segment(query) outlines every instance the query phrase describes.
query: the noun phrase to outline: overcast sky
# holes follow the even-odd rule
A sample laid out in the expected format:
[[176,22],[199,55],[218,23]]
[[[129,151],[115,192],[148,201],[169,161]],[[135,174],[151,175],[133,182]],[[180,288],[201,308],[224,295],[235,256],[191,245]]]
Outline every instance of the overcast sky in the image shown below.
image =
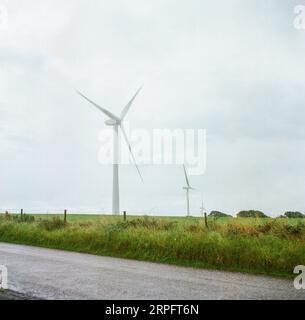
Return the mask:
[[[6,5],[8,10],[8,28],[0,31],[0,166],[0,210],[24,209],[35,212],[43,212],[66,209],[85,212],[111,212],[112,177],[111,166],[100,165],[96,159],[101,145],[97,137],[107,119],[75,94],[74,88],[79,88],[99,103],[118,114],[139,86],[144,82],[145,86],[128,115],[131,128],[207,129],[207,169],[204,175],[190,177],[193,185],[204,193],[205,205],[208,210],[216,209],[232,214],[244,209],[258,209],[274,216],[289,210],[305,211],[305,152],[304,148],[305,90],[305,31],[293,29],[294,7],[302,1],[252,0],[149,0],[89,0],[26,0],[0,0],[0,5]],[[122,166],[121,171],[121,207],[129,212],[174,215],[184,215],[186,211],[185,195],[182,189],[185,183],[181,165],[165,166],[140,166],[145,180],[143,186],[133,166]],[[201,200],[200,192],[193,192],[191,199],[192,213],[198,216]]]

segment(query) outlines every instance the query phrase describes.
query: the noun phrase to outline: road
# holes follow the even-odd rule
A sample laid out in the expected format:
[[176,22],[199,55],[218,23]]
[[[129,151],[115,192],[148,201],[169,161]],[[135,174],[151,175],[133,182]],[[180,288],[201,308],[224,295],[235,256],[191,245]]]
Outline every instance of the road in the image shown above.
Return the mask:
[[0,265],[7,265],[8,271],[9,289],[20,293],[45,299],[58,299],[84,300],[88,299],[119,300],[157,300],[162,299],[169,300],[174,299],[191,300],[196,299],[200,300],[241,299],[305,299],[305,291],[294,290],[293,281],[267,277],[225,272],[202,270],[158,264],[75,253],[24,246],[0,243]]

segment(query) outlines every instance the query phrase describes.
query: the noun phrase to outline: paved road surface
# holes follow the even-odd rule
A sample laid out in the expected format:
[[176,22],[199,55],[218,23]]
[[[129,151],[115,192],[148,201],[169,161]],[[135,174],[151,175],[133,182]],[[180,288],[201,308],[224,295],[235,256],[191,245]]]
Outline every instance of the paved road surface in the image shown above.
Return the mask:
[[202,270],[142,262],[89,255],[46,249],[0,243],[0,265],[6,265],[9,273],[9,288],[17,292],[46,299],[115,299],[119,300],[130,299],[143,299],[147,300],[154,299],[235,299],[305,299],[305,291],[298,291],[294,289],[292,281],[273,278],[224,272]]

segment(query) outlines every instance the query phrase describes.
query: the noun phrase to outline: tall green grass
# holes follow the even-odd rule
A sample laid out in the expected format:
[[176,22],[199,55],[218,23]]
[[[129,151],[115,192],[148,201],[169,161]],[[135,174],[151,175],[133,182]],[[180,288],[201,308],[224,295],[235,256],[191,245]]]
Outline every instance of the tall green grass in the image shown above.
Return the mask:
[[194,219],[133,217],[124,223],[121,217],[97,217],[93,219],[70,219],[70,223],[66,226],[52,216],[49,221],[36,219],[36,222],[26,223],[18,222],[4,218],[0,219],[0,241],[14,243],[61,249],[87,253],[182,265],[204,268],[209,268],[290,277],[296,265],[305,264],[305,223],[301,220],[275,219],[223,219],[209,221],[209,229],[205,228],[203,219]]

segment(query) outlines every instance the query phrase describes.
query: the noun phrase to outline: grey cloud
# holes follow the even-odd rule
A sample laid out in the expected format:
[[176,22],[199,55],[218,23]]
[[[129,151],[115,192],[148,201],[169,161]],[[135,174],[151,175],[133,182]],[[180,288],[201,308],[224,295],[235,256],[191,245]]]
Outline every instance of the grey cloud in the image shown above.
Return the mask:
[[[305,33],[293,28],[293,8],[299,1],[278,2],[274,0],[246,1],[242,0],[218,1],[191,0],[119,1],[48,0],[43,2],[10,0],[7,4],[9,11],[9,30],[0,33],[0,136],[2,149],[1,166],[7,168],[0,176],[6,188],[0,192],[0,209],[25,207],[44,211],[68,207],[92,210],[111,210],[111,168],[98,165],[97,158],[99,148],[98,133],[104,126],[105,118],[76,96],[74,88],[81,89],[100,103],[118,113],[140,84],[144,82],[145,88],[128,116],[132,128],[206,128],[208,133],[208,167],[205,175],[192,177],[196,186],[204,192],[207,208],[236,213],[240,209],[257,208],[274,215],[287,210],[303,210],[304,178],[303,163],[305,159],[304,147],[304,76]],[[133,166],[122,166],[122,206],[130,211],[141,212],[152,209],[155,214],[184,214],[183,174],[179,166],[143,166],[145,187],[138,181]],[[193,212],[199,212],[201,196],[195,193],[192,197]]]

